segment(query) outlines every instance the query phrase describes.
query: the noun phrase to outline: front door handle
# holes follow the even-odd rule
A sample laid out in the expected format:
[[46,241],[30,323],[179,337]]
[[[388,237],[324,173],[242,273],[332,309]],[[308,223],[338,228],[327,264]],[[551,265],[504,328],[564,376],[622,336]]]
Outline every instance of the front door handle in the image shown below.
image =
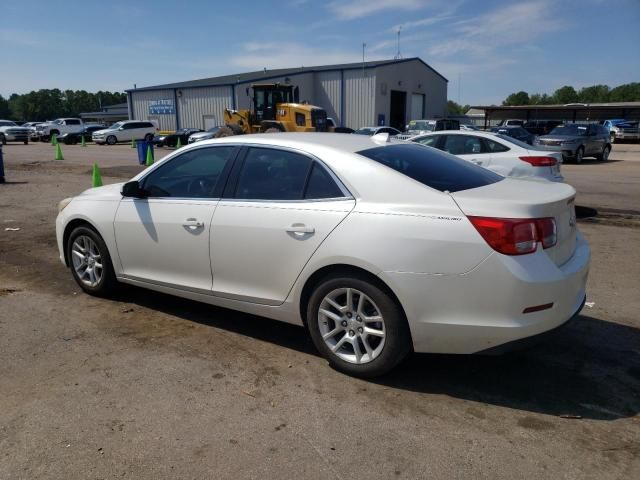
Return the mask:
[[308,227],[303,224],[294,224],[289,227],[285,230],[289,233],[300,234],[311,234],[315,233],[315,229],[312,227]]
[[193,218],[188,218],[183,224],[184,227],[193,228],[200,228],[204,227],[204,223],[202,222],[197,221],[197,219]]

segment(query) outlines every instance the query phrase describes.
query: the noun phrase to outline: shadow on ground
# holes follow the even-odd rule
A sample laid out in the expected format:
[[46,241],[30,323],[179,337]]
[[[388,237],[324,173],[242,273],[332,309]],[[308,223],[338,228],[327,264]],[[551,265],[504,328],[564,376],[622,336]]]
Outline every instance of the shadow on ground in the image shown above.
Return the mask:
[[[600,320],[586,315],[582,315],[562,329],[549,335],[539,344],[526,350],[500,356],[415,354],[390,374],[372,382],[398,389],[428,394],[438,394],[526,411],[554,415],[566,415],[599,420],[611,420],[634,416],[640,412],[640,329]],[[136,304],[194,322],[234,332],[311,355],[317,354],[304,328],[136,288],[127,287],[127,291],[119,295],[118,300]]]

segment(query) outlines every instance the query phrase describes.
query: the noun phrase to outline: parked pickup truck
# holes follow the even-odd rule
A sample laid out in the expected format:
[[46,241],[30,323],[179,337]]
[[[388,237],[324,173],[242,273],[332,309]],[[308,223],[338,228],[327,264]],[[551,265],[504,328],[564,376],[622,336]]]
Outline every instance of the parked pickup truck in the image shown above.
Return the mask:
[[10,141],[24,142],[24,144],[28,144],[30,131],[29,128],[23,127],[18,126],[15,122],[8,120],[0,120],[0,143],[4,145],[5,144]]
[[85,126],[82,120],[78,118],[60,118],[53,121],[50,121],[37,125],[36,130],[38,136],[41,141],[46,141],[50,139],[52,135],[59,135],[67,133],[78,133],[84,130]]
[[613,119],[600,122],[610,133],[611,144],[618,140],[633,140],[637,141],[640,140],[640,130],[638,121],[629,121],[622,119]]

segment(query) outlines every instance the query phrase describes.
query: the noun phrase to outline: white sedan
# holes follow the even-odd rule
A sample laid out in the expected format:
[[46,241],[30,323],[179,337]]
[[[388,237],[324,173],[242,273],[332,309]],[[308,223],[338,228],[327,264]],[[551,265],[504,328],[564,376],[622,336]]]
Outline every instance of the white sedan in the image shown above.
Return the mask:
[[445,151],[505,176],[514,177],[530,177],[563,183],[564,178],[561,174],[562,155],[558,153],[539,150],[525,143],[506,135],[476,131],[452,130],[432,133],[412,137],[408,140]]
[[60,202],[56,226],[59,255],[80,287],[89,294],[106,295],[122,282],[307,327],[318,350],[339,370],[358,376],[376,376],[391,370],[411,352],[477,353],[556,328],[577,314],[583,305],[591,250],[576,227],[573,187],[565,184],[506,178],[441,151],[405,142],[390,142],[387,133],[371,137],[320,133],[285,133],[236,136],[200,142],[173,152],[126,183],[94,188]]

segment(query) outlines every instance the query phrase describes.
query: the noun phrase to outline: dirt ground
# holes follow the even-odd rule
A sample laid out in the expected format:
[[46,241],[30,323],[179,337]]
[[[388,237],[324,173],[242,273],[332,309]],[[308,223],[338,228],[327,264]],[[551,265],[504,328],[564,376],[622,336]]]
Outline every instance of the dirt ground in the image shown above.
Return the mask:
[[[64,146],[65,161],[54,162],[51,145],[4,146],[7,185],[0,185],[0,479],[215,478],[492,478],[583,479],[640,478],[640,249],[640,228],[635,214],[640,214],[640,146],[615,144],[611,162],[564,166],[564,175],[578,190],[578,204],[598,209],[602,216],[579,223],[594,251],[589,283],[588,305],[577,320],[532,349],[498,357],[434,355],[415,355],[390,375],[376,381],[357,380],[335,372],[316,353],[302,328],[130,287],[107,301],[82,294],[58,259],[54,228],[57,201],[89,188],[91,163],[99,162],[106,183],[126,180],[138,171],[135,151],[126,146]],[[630,221],[621,225],[608,215],[625,214]]]

